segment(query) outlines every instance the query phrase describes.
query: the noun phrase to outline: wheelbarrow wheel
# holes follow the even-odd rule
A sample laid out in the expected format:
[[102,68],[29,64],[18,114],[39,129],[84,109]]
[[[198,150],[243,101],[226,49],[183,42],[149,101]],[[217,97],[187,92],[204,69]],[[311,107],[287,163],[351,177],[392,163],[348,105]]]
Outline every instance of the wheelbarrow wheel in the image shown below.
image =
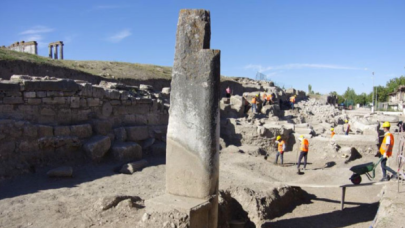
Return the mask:
[[355,185],[356,185],[360,184],[362,180],[361,175],[357,174],[353,174],[350,179],[351,179],[351,182]]

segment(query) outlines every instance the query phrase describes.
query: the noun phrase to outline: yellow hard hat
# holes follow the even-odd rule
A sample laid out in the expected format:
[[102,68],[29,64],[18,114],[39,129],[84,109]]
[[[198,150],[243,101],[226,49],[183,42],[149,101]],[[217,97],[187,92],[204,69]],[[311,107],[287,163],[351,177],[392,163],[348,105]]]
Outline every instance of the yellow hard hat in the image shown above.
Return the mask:
[[259,97],[259,94],[257,94],[256,97]]
[[334,128],[331,128],[331,131],[334,131]]
[[276,140],[280,140],[281,138],[280,134],[279,136],[277,136]]
[[348,123],[348,120],[346,118],[345,123]]
[[389,128],[390,126],[390,122],[384,122],[382,126],[384,128]]

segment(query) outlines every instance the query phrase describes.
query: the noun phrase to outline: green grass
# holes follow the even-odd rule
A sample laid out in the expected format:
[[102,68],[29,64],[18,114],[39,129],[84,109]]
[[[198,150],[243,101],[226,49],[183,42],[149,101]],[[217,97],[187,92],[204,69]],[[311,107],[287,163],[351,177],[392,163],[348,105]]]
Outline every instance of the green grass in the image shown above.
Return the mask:
[[13,51],[5,49],[0,49],[0,61],[18,61],[16,60],[25,61],[41,65],[47,65],[66,68],[108,78],[125,79],[125,78],[134,79],[171,79],[171,75],[172,71],[171,67],[153,65],[149,64],[143,64],[122,62],[110,61],[86,61],[64,60],[56,60],[41,56]]
[[[151,79],[164,79],[171,80],[172,67],[154,65],[150,64],[144,64],[123,62],[111,61],[87,61],[65,60],[56,60],[41,56],[13,51],[5,49],[0,49],[0,61],[24,61],[41,65],[47,65],[66,68],[91,74],[107,78],[122,79],[140,79],[144,80]],[[221,76],[221,81],[232,80],[237,77],[231,77]]]

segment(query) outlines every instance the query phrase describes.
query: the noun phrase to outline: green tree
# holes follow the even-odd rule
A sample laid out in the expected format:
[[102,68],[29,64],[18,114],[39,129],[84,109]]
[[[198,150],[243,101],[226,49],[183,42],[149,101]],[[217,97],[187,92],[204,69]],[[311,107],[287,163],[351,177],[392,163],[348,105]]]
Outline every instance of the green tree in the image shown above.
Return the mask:
[[313,94],[312,85],[309,84],[308,87],[308,95]]
[[389,93],[395,92],[398,88],[399,86],[404,85],[405,85],[405,76],[401,76],[398,78],[394,78],[388,81],[386,85],[386,89],[388,90],[388,94]]

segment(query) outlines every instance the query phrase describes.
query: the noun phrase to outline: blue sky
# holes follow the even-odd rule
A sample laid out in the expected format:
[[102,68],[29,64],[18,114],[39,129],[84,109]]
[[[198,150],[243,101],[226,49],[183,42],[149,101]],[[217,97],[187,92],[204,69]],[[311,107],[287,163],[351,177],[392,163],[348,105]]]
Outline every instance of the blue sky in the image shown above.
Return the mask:
[[23,40],[28,41],[35,40],[39,42],[39,54],[44,56],[48,54],[47,43],[60,40],[65,42],[64,53],[65,59],[80,60],[105,60],[152,64],[168,66],[173,64],[176,27],[180,9],[189,8],[203,8],[211,11],[212,34],[211,41],[211,48],[221,50],[221,74],[228,76],[241,76],[254,78],[258,70],[278,83],[304,90],[311,84],[314,90],[323,93],[334,91],[342,93],[349,87],[353,88],[359,93],[372,91],[372,72],[375,72],[375,84],[384,85],[390,79],[405,74],[405,0],[295,0],[239,1],[212,0],[199,1],[187,0],[137,1],[133,0],[119,1],[80,1],[76,0],[60,1],[3,0],[0,17],[0,45],[9,45],[14,42]]

